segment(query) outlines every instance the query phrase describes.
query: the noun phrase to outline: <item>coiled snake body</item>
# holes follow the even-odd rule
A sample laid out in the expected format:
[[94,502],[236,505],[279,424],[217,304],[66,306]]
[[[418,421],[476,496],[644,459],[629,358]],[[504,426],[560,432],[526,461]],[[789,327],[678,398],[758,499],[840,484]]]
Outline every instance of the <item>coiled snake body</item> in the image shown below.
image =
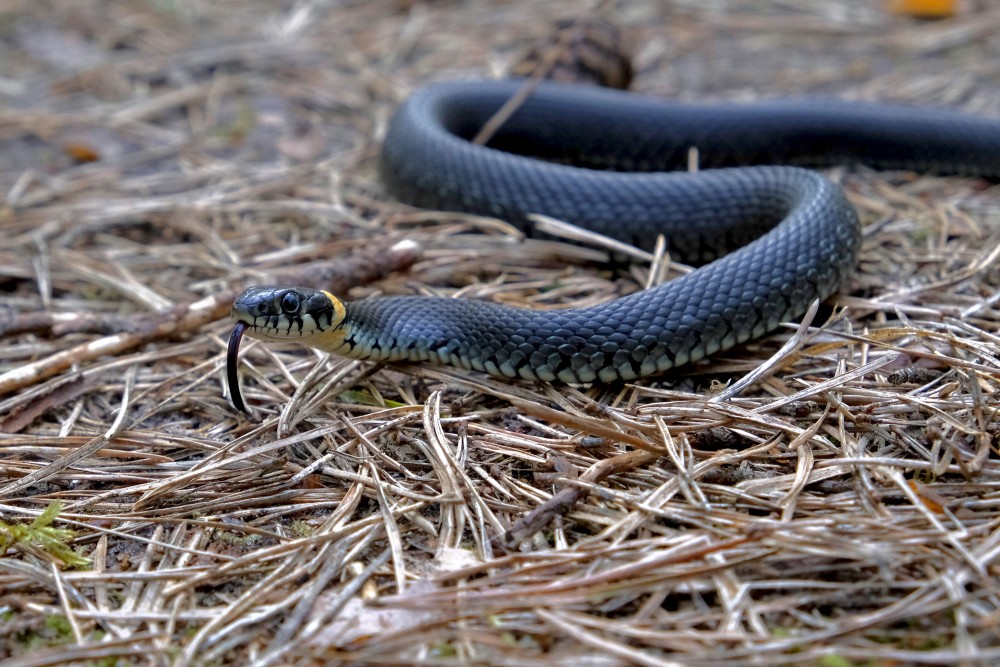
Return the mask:
[[[567,382],[630,380],[664,371],[762,335],[804,312],[812,301],[832,295],[855,262],[860,237],[858,217],[838,187],[804,166],[845,163],[973,175],[1000,174],[1000,122],[959,113],[885,105],[828,101],[785,101],[746,105],[697,106],[674,104],[622,92],[550,83],[540,84],[483,148],[469,140],[522,84],[514,80],[436,84],[415,93],[398,110],[387,133],[380,164],[381,176],[389,193],[412,205],[497,216],[529,230],[528,213],[543,213],[647,249],[663,233],[673,257],[703,266],[678,280],[594,307],[536,312],[475,300],[420,297],[382,297],[346,303],[324,292],[302,288],[254,287],[235,301],[232,319],[256,338],[298,341],[347,356],[382,361],[409,360],[450,364],[499,376]],[[665,173],[685,167],[691,148],[698,150],[699,173]]]

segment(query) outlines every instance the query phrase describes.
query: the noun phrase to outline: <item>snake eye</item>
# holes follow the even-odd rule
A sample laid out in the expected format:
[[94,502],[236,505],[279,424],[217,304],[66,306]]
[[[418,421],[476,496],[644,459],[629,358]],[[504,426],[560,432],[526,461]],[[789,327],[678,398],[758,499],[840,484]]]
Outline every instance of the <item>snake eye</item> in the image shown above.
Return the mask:
[[300,306],[300,300],[298,295],[293,292],[287,292],[281,297],[280,304],[283,312],[288,315],[294,315],[298,313]]

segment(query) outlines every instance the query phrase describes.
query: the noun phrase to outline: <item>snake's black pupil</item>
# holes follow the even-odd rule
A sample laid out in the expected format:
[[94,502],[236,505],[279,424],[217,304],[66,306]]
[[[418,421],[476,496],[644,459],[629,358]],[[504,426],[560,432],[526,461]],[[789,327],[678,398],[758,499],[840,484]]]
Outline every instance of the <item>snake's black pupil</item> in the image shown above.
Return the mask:
[[291,292],[284,295],[281,299],[281,306],[283,311],[287,314],[293,314],[297,313],[300,305],[299,297],[295,294]]

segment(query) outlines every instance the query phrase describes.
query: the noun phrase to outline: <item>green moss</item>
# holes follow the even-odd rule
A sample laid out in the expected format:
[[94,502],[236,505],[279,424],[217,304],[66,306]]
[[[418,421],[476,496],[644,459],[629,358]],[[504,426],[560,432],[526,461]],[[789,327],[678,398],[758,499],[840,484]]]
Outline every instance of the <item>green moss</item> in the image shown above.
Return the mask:
[[29,524],[9,524],[0,520],[0,556],[12,547],[36,547],[60,560],[65,567],[83,568],[90,565],[90,560],[75,551],[66,543],[75,537],[74,531],[68,529],[56,528],[51,525],[61,510],[61,503],[57,502],[52,503],[37,517]]
[[315,533],[315,528],[309,522],[297,519],[292,521],[289,527],[290,532],[293,536],[300,537],[312,537]]
[[252,107],[246,103],[240,103],[236,114],[227,124],[221,125],[217,128],[215,134],[229,145],[238,145],[242,143],[257,124],[257,117]]
[[458,656],[458,652],[455,646],[452,642],[444,641],[433,646],[430,651],[430,655],[439,658],[450,658]]
[[91,667],[133,667],[136,663],[131,660],[127,660],[123,658],[110,656],[90,663]]
[[64,637],[68,640],[72,635],[72,627],[69,621],[65,616],[59,615],[50,615],[45,618],[45,628],[55,632],[57,637]]
[[61,615],[50,615],[45,617],[43,626],[36,626],[32,629],[14,633],[12,637],[21,648],[22,652],[27,653],[41,649],[68,644],[74,641],[74,637],[71,626],[67,618]]
[[232,546],[248,546],[259,542],[262,538],[260,535],[251,533],[249,534],[239,533],[223,530],[217,530],[213,537],[220,543]]

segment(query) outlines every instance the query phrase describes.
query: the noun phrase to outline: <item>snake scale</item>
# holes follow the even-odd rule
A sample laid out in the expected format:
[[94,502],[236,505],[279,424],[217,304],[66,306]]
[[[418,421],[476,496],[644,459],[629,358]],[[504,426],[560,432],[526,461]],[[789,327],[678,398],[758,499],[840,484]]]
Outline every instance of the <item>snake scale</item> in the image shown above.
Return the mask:
[[[523,83],[515,80],[438,83],[417,91],[400,107],[390,124],[380,158],[380,175],[389,194],[418,207],[471,212],[505,219],[532,234],[528,214],[541,213],[647,249],[663,234],[672,257],[701,267],[677,280],[590,308],[531,311],[478,300],[411,296],[383,297],[345,302],[325,292],[295,287],[252,287],[233,303],[234,351],[243,332],[265,340],[294,340],[349,357],[379,361],[426,361],[453,365],[502,377],[573,383],[625,380],[656,374],[763,335],[784,321],[801,316],[812,301],[833,295],[855,263],[860,241],[858,217],[840,189],[821,174],[804,168],[838,164],[993,177],[1000,175],[1000,120],[941,110],[830,100],[794,100],[741,104],[696,105],[678,104],[619,91],[547,82],[536,87],[484,147],[469,141]],[[699,172],[684,172],[691,149],[697,149]]]

